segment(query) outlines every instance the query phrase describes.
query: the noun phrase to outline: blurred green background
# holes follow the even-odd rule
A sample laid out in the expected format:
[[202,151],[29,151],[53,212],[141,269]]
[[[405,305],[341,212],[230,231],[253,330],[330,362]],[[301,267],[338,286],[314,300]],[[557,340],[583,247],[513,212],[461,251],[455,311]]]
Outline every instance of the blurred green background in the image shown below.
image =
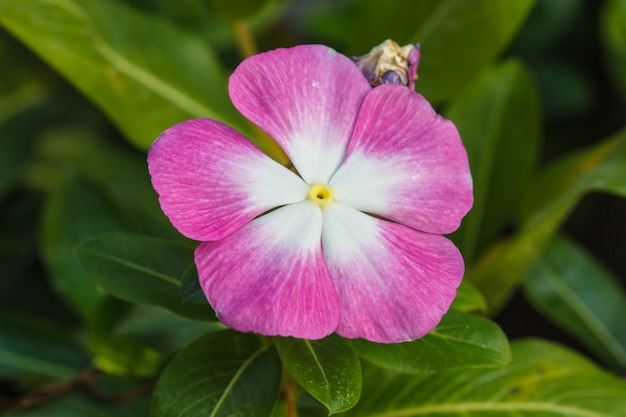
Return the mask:
[[[269,152],[273,149],[230,105],[226,88],[228,74],[249,53],[306,43],[323,43],[347,55],[362,55],[389,37],[402,45],[420,41],[422,53],[416,88],[443,114],[457,123],[467,145],[483,212],[469,216],[463,229],[454,236],[471,268],[469,277],[497,307],[492,312],[508,337],[538,336],[563,342],[623,373],[626,362],[604,358],[585,334],[579,335],[547,313],[535,286],[517,293],[524,269],[496,296],[489,296],[490,280],[481,274],[491,249],[523,229],[542,196],[532,199],[538,172],[573,152],[585,152],[621,130],[626,123],[626,0],[457,0],[453,1],[295,0],[237,1],[217,0],[57,0],[0,0],[0,333],[0,349],[30,353],[48,366],[24,377],[30,362],[11,366],[11,357],[0,362],[0,393],[10,399],[47,378],[64,378],[93,363],[114,374],[153,375],[166,358],[215,324],[185,322],[186,330],[173,341],[167,332],[183,325],[175,318],[118,300],[88,279],[75,258],[74,247],[92,237],[113,230],[165,238],[190,246],[169,224],[160,211],[146,171],[145,151],[163,129],[191,117],[214,117],[236,127]],[[599,180],[568,217],[561,230],[604,266],[623,291],[626,271],[626,183],[617,183],[608,195]],[[506,149],[498,149],[506,166],[511,155],[522,155],[519,172],[508,170],[502,180],[483,178],[482,136],[496,135]],[[166,323],[165,330],[141,327],[154,316]],[[498,190],[499,198],[482,191],[483,186]],[[626,330],[619,328],[621,344],[626,349]],[[203,313],[184,311],[186,318]],[[503,125],[493,128],[491,116]],[[589,164],[598,155],[589,150]]]
[[[102,147],[124,153],[125,158],[141,160],[143,153],[130,147],[117,126],[61,75],[3,29],[0,40],[1,77],[0,92],[0,188],[2,278],[0,282],[3,306],[66,320],[76,319],[70,309],[50,293],[41,258],[41,227],[51,209],[45,192],[67,174],[83,177],[81,153],[97,153],[100,164],[105,154],[90,150],[89,141],[96,141],[95,149]],[[584,0],[539,0],[532,8],[520,31],[499,58],[514,57],[522,61],[531,72],[539,88],[543,139],[540,152],[542,165],[568,152],[597,142],[620,129],[626,120],[624,73],[616,75],[607,55],[601,25],[606,14],[619,12],[620,2]],[[216,82],[223,84],[229,68],[233,68],[243,58],[230,22],[248,17],[259,51],[305,43],[324,43],[348,55],[361,55],[388,36],[401,44],[411,41],[416,35],[423,46],[417,88],[443,112],[445,105],[435,83],[423,86],[429,78],[430,43],[425,29],[415,35],[414,27],[419,26],[421,9],[428,9],[427,2],[398,1],[371,8],[356,0],[235,2],[186,0],[133,0],[120,3],[161,19],[211,45],[226,70]],[[603,193],[586,196],[564,228],[621,277],[626,277],[625,235],[626,229],[626,201]],[[521,299],[517,298],[503,314],[502,321],[512,334],[546,334],[542,319],[516,321],[517,307],[530,315]],[[458,42],[458,49],[446,51],[449,55],[480,54],[481,43]],[[179,81],[206,84],[204,78],[215,77],[215,70],[199,68],[196,79]],[[155,137],[142,138],[140,148],[145,148]],[[376,17],[363,16],[373,9]],[[3,7],[13,7],[6,0]],[[212,95],[212,86],[205,89]]]

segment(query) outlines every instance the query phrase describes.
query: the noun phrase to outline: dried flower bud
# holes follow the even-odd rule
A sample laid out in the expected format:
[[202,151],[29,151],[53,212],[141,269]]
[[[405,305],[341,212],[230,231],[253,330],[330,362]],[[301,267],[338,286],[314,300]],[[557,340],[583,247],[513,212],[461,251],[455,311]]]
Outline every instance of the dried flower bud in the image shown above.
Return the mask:
[[372,49],[368,54],[361,56],[351,58],[359,68],[372,87],[383,84],[398,84],[414,89],[414,82],[417,77],[417,68],[420,56],[419,44],[412,45],[408,45],[401,47],[392,40],[386,40],[381,44]]

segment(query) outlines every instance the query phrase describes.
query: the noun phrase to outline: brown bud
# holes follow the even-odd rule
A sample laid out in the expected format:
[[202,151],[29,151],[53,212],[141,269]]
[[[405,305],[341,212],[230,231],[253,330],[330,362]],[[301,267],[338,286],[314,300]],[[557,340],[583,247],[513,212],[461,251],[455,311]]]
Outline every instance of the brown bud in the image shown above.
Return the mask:
[[351,58],[369,82],[372,87],[383,84],[398,84],[414,89],[414,82],[417,77],[417,68],[420,56],[419,48],[419,44],[412,45],[408,45],[401,47],[392,40],[386,40],[381,44],[372,49],[368,54],[361,56]]

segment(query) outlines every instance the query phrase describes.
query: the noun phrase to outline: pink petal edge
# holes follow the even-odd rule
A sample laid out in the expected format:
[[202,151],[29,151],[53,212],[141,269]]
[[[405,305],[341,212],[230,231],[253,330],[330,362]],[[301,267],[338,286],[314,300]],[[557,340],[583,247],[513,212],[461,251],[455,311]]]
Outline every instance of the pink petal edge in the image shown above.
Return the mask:
[[275,139],[285,151],[304,180],[310,184],[318,182],[326,183],[343,159],[356,119],[363,98],[371,89],[367,81],[350,59],[325,46],[319,45],[304,45],[286,49],[278,49],[249,57],[240,64],[230,78],[229,93],[234,105],[241,113]]
[[256,216],[272,208],[305,199],[308,187],[297,175],[272,160],[255,147],[243,136],[231,128],[216,121],[205,119],[196,119],[181,123],[167,130],[155,141],[148,153],[148,166],[153,186],[159,195],[159,201],[162,209],[175,227],[184,235],[192,239],[203,241],[220,239],[229,235]]
[[341,317],[336,332],[345,338],[362,338],[379,343],[394,343],[412,340],[422,337],[436,327],[454,299],[464,273],[464,263],[460,252],[450,241],[442,236],[423,233],[398,224],[374,218],[344,205],[338,203],[324,209],[322,243],[327,264],[337,290]]
[[307,201],[280,208],[251,222],[232,235],[219,241],[202,243],[196,250],[195,259],[202,287],[209,301],[224,324],[243,332],[252,331],[265,335],[291,336],[308,339],[317,339],[327,336],[335,330],[339,317],[337,295],[323,258],[320,240],[322,216],[317,206]]

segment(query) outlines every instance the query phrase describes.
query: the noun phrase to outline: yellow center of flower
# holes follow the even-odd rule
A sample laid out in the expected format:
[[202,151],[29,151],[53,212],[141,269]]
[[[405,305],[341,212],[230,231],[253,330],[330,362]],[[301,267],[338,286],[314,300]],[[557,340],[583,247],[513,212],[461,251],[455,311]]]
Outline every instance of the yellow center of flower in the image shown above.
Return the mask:
[[333,193],[332,189],[328,186],[324,184],[314,184],[310,186],[307,197],[311,201],[321,207],[323,207],[333,202]]

